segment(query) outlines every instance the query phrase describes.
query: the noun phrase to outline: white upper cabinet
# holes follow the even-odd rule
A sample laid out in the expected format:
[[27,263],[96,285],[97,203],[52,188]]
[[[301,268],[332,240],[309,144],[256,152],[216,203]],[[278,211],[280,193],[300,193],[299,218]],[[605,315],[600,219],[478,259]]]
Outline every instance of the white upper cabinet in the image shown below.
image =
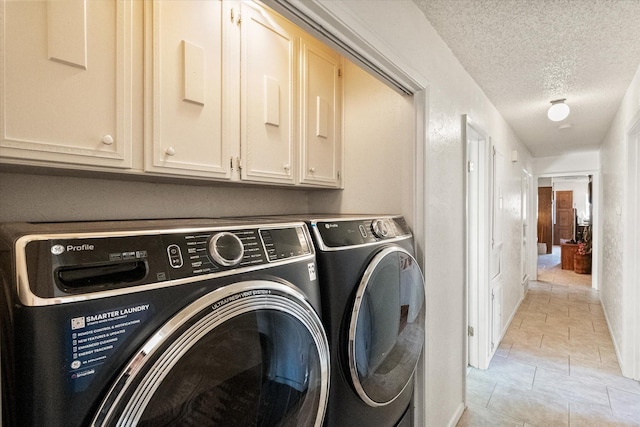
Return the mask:
[[241,144],[242,180],[295,184],[294,141],[297,118],[296,114],[297,54],[297,35],[294,27],[287,22],[250,3],[243,3],[241,13]]
[[224,97],[228,88],[224,86],[223,67],[223,2],[218,0],[211,1],[155,0],[146,4],[147,40],[146,97],[146,135],[145,170],[162,173],[232,179],[232,160],[238,153],[232,148],[237,145],[238,109],[233,107],[238,102],[231,100],[225,105]]
[[341,56],[281,17],[256,3],[225,0],[21,0],[0,2],[0,22],[3,32],[0,46],[0,120],[0,162],[6,163],[88,170],[116,170],[122,173],[314,187],[341,188],[342,159],[341,122],[342,111]]
[[74,168],[85,168],[89,166],[128,168],[132,166],[132,18],[133,2],[113,0],[95,1],[73,0],[51,1],[3,1],[0,7],[0,22],[4,22],[0,51],[0,156],[10,163],[36,164],[67,164]]
[[301,42],[302,64],[301,75],[301,107],[300,136],[301,158],[300,179],[302,183],[322,186],[337,187],[341,185],[342,148],[341,139],[342,96],[341,73],[341,56],[313,39],[303,38]]

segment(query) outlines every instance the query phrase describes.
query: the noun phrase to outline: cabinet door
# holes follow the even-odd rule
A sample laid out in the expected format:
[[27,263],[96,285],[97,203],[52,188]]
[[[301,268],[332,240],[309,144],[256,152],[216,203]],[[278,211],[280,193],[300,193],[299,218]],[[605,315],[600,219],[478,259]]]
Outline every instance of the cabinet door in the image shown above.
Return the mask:
[[294,126],[296,121],[295,88],[296,82],[294,72],[297,58],[296,49],[296,39],[293,27],[273,14],[267,14],[251,4],[243,3],[241,21],[241,100],[242,107],[241,124],[242,180],[292,184],[296,181],[293,169],[294,149]]
[[0,49],[0,75],[0,157],[11,163],[50,164],[61,163],[79,165],[82,169],[85,165],[131,168],[132,116],[132,51],[133,35],[132,9],[136,2],[114,0],[96,1],[71,0],[65,1],[3,1],[0,21],[4,21],[3,34]]
[[[147,44],[152,56],[147,56],[149,67],[144,71],[147,81],[145,98],[149,106],[146,115],[148,121],[145,166],[147,171],[194,176],[202,176],[228,179],[231,175],[231,154],[223,134],[222,29],[222,1],[182,1],[163,0],[147,3],[146,15],[152,29]],[[233,121],[224,125],[233,126]]]
[[301,183],[338,188],[341,184],[340,175],[342,154],[341,147],[341,133],[342,95],[340,69],[341,65],[340,55],[316,41],[304,38],[301,42],[302,61],[301,80],[301,162],[300,178]]

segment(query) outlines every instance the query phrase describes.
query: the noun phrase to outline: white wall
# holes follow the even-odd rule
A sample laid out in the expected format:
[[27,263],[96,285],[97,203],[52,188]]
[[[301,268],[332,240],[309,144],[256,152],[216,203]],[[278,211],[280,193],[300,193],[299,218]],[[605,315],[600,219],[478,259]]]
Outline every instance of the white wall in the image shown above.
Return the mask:
[[534,174],[540,176],[569,175],[588,174],[587,171],[595,171],[600,169],[600,158],[599,151],[584,151],[561,156],[547,157],[539,157],[532,160]]
[[640,113],[640,68],[639,68],[622,102],[618,112],[601,147],[602,177],[602,216],[603,240],[602,263],[603,267],[601,285],[603,306],[610,328],[623,374],[629,376],[634,370],[634,358],[633,349],[640,347],[640,337],[633,331],[640,327],[632,319],[640,304],[631,296],[636,295],[637,277],[624,279],[623,272],[627,265],[639,263],[640,259],[630,259],[631,254],[625,254],[624,250],[627,234],[623,220],[626,206],[625,199],[625,172],[627,168],[627,134],[634,118]]

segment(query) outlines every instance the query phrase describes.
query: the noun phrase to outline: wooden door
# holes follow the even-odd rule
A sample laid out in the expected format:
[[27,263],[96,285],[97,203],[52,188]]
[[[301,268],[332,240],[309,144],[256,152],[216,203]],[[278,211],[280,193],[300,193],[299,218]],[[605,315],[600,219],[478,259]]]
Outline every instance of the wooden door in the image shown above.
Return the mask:
[[573,191],[556,191],[556,221],[554,233],[554,244],[559,245],[561,239],[570,240],[574,238],[574,225],[575,219],[573,205]]
[[553,238],[552,225],[552,187],[538,187],[538,220],[537,231],[538,243],[546,243],[546,253],[548,254],[552,253]]

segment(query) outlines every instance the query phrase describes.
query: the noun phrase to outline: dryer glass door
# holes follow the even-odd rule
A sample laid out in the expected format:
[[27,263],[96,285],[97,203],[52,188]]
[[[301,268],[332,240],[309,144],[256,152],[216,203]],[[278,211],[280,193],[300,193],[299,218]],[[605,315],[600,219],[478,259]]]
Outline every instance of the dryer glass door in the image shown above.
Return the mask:
[[406,251],[398,247],[389,247],[377,253],[367,268],[358,287],[351,315],[348,352],[351,376],[356,390],[361,398],[371,406],[381,406],[392,402],[411,382],[424,342],[425,304],[423,277],[416,260]]
[[283,284],[249,286],[230,285],[239,293],[215,291],[188,306],[153,336],[126,368],[112,389],[93,425],[144,426],[293,426],[321,426],[328,392],[328,347],[319,319],[306,303],[293,297]]

